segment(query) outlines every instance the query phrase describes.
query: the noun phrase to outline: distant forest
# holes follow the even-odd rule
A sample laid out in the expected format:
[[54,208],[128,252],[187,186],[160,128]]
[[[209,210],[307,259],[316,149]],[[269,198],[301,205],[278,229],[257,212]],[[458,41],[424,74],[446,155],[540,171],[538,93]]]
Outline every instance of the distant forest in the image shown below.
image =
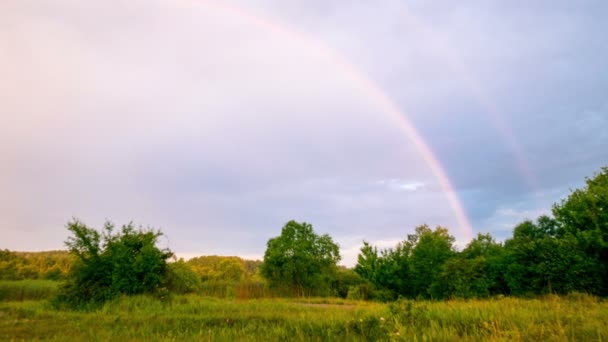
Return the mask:
[[309,223],[289,221],[278,236],[269,240],[263,261],[244,260],[238,257],[204,256],[185,260],[173,258],[171,251],[156,248],[156,239],[162,233],[138,230],[128,224],[116,233],[109,224],[100,232],[75,221],[67,224],[72,236],[66,241],[69,251],[33,252],[16,252],[0,249],[0,280],[46,279],[64,281],[64,293],[85,300],[96,298],[91,289],[97,289],[104,299],[120,294],[166,291],[180,293],[194,292],[211,296],[244,298],[274,296],[337,296],[345,298],[389,301],[400,297],[437,299],[486,297],[503,295],[532,296],[550,293],[562,294],[582,292],[600,296],[608,296],[608,166],[587,180],[584,187],[573,191],[564,199],[552,205],[552,215],[522,222],[514,227],[512,237],[498,243],[489,233],[479,234],[462,250],[457,250],[448,229],[440,226],[433,229],[426,225],[419,226],[401,242],[392,248],[380,249],[364,241],[354,268],[339,267],[340,250],[329,235],[317,235]]

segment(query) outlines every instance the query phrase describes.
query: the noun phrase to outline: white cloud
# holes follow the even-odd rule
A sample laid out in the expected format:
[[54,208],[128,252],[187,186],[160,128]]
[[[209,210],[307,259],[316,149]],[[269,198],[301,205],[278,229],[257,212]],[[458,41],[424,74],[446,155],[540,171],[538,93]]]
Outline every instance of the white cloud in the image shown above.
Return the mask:
[[393,248],[400,242],[404,240],[407,237],[388,239],[370,239],[363,236],[351,236],[349,237],[344,237],[336,241],[340,246],[340,250],[342,257],[340,264],[349,267],[354,267],[357,262],[357,257],[363,244],[364,239],[373,246],[376,246],[379,250]]
[[420,190],[426,188],[426,184],[422,182],[416,181],[409,181],[401,179],[391,178],[393,179],[387,179],[379,180],[374,183],[387,188],[392,191],[401,191],[412,192]]

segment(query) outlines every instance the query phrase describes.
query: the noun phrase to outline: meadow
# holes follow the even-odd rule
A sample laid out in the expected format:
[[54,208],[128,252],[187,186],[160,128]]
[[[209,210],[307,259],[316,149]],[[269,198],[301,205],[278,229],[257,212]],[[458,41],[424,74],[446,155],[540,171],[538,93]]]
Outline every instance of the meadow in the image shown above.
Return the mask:
[[333,340],[362,341],[366,340],[423,341],[587,341],[608,339],[608,303],[595,297],[582,294],[573,294],[566,296],[546,296],[534,299],[504,297],[491,299],[432,301],[401,300],[391,303],[380,303],[327,298],[271,298],[242,300],[234,298],[216,298],[197,295],[175,295],[160,299],[150,295],[124,296],[106,303],[102,307],[88,311],[56,310],[49,301],[57,287],[53,282],[28,281],[14,282],[2,281],[0,285],[0,341],[48,340],[55,341],[150,341],[218,341]]

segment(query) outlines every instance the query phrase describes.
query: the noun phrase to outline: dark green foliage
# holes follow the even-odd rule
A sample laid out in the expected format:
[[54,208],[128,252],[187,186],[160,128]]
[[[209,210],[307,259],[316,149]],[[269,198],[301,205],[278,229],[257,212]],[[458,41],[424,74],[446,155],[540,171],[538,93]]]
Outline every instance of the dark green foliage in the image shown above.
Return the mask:
[[339,247],[333,241],[329,235],[317,235],[310,224],[304,222],[300,223],[290,220],[283,228],[280,236],[273,238],[268,241],[263,263],[261,267],[261,273],[269,282],[270,286],[276,289],[282,289],[288,293],[298,295],[328,295],[331,290],[331,283],[335,276],[337,262],[340,260]]
[[447,229],[439,227],[433,231],[427,226],[421,226],[396,248],[379,251],[368,243],[364,241],[355,270],[362,278],[373,284],[373,292],[384,290],[409,298],[440,298],[457,297],[470,298],[509,294],[524,296],[552,293],[565,294],[573,292],[591,293],[598,295],[608,295],[608,168],[603,168],[600,173],[587,180],[584,188],[575,190],[565,199],[553,207],[553,217],[541,216],[535,222],[527,220],[514,227],[512,238],[506,240],[504,244],[496,243],[489,234],[479,234],[462,252],[456,252],[452,246],[454,239],[448,233]]
[[376,292],[384,290],[388,292],[377,295],[383,298],[400,296],[429,298],[442,296],[444,291],[441,287],[441,274],[444,265],[450,257],[454,255],[453,245],[454,239],[448,232],[446,228],[438,227],[433,231],[426,224],[416,228],[415,234],[408,235],[407,239],[400,243],[396,247],[380,251],[365,241],[358,258],[358,262],[354,269],[362,278],[377,286]]
[[513,238],[506,241],[505,246],[506,251],[505,262],[507,266],[505,270],[505,279],[512,294],[519,295],[550,293],[566,293],[574,291],[598,293],[599,277],[593,271],[599,267],[597,260],[587,257],[585,251],[572,235],[568,233],[557,236],[557,222],[548,217],[543,216],[535,223],[531,221],[526,221],[518,225],[514,230]]
[[372,286],[372,290],[367,297],[385,299],[394,298],[400,295],[409,295],[412,289],[408,286],[411,279],[411,274],[409,260],[411,253],[411,244],[406,241],[398,244],[394,249],[390,248],[379,252],[377,248],[364,241],[364,244],[358,257],[358,262],[354,269],[361,277],[375,286]]
[[343,298],[347,298],[350,290],[354,287],[356,287],[364,283],[364,280],[354,271],[345,267],[341,266],[337,268],[337,269],[332,280],[331,289],[332,287],[332,295]]
[[463,298],[486,297],[491,295],[502,294],[506,288],[502,273],[503,266],[504,250],[501,244],[496,243],[490,234],[480,234],[470,242],[464,250],[448,260],[445,264],[440,278],[440,282],[443,293],[442,297],[454,297]]
[[454,239],[448,232],[447,228],[438,227],[433,231],[428,226],[424,225],[416,228],[416,234],[412,236],[408,236],[408,242],[414,245],[412,252],[410,264],[412,275],[412,279],[411,284],[413,289],[413,293],[424,298],[437,298],[442,297],[442,293],[440,276],[443,269],[444,265],[450,257],[454,256],[455,252],[453,247]]
[[150,230],[135,229],[131,224],[125,225],[115,234],[113,224],[107,222],[101,233],[85,225],[79,221],[75,220],[68,223],[67,228],[73,235],[68,238],[66,245],[71,253],[77,256],[77,260],[66,282],[62,287],[55,302],[75,307],[103,302],[120,294],[128,295],[153,292],[159,288],[165,277],[167,269],[167,259],[173,255],[169,250],[162,250],[156,247],[157,239],[163,234]]
[[553,206],[553,213],[558,225],[558,235],[564,237],[569,235],[575,239],[580,249],[586,255],[588,267],[592,269],[593,277],[599,281],[599,285],[590,292],[602,295],[608,295],[608,167],[604,167],[592,178],[587,178],[584,188],[575,190],[565,199]]

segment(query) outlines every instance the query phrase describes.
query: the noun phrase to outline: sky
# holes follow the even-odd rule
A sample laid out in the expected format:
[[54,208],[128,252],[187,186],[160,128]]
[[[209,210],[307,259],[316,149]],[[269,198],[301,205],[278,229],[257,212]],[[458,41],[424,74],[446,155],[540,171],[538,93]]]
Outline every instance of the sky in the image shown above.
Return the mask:
[[162,244],[183,257],[212,254],[262,258],[268,239],[280,234],[281,227],[290,220],[310,222],[318,234],[329,234],[340,246],[344,265],[353,266],[363,239],[382,247],[392,247],[422,224],[447,226],[461,248],[477,233],[490,232],[499,242],[509,237],[516,223],[550,213],[550,207],[608,163],[608,21],[608,1],[401,1],[250,0],[244,1],[134,0],[5,0],[0,3],[0,210],[1,248],[26,251],[62,249],[68,234],[64,224],[75,217],[96,228],[106,220],[162,229]]

